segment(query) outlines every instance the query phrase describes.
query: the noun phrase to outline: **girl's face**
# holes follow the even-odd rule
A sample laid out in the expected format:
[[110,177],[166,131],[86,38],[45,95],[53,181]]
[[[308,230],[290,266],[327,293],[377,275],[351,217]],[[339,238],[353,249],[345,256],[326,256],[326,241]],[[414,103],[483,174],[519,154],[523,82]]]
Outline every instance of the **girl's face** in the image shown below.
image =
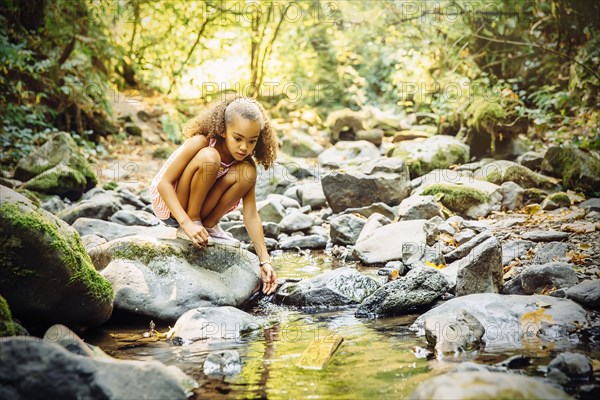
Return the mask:
[[225,140],[227,148],[235,160],[240,161],[244,159],[253,152],[258,140],[260,132],[260,126],[259,122],[246,119],[241,117],[236,117],[230,124],[226,126],[226,131]]

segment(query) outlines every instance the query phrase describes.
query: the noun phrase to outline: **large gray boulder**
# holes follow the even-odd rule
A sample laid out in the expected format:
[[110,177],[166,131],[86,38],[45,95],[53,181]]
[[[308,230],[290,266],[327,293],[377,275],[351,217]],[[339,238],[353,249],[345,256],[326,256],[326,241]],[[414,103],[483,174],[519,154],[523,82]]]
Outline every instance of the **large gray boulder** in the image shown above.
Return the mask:
[[83,246],[79,234],[67,224],[48,212],[33,205],[30,200],[10,189],[0,185],[0,236],[3,240],[2,255],[0,265],[0,292],[7,300],[15,317],[24,320],[59,322],[75,326],[98,325],[108,320],[112,312],[113,304],[113,293],[110,283],[96,272],[91,260]]
[[532,265],[525,268],[521,275],[521,280],[522,286],[526,294],[532,294],[547,289],[558,288],[568,288],[578,283],[577,275],[572,265],[560,262],[551,262],[543,265]]
[[384,285],[363,301],[355,313],[356,317],[373,317],[389,315],[397,315],[407,313],[419,307],[428,305],[448,291],[449,284],[442,274],[436,269],[429,267],[411,269],[405,276]]
[[324,176],[321,181],[327,201],[334,213],[338,213],[348,208],[367,206],[377,202],[383,202],[389,205],[396,205],[409,195],[410,187],[407,165],[398,159],[381,158],[352,167]]
[[259,329],[264,324],[261,320],[246,312],[231,306],[224,306],[220,307],[201,307],[190,310],[186,312],[178,318],[172,330],[168,334],[173,338],[180,338],[184,343],[188,343],[200,340],[215,339],[219,340],[224,339],[232,339],[239,340],[243,334]]
[[57,132],[49,137],[46,143],[18,161],[15,173],[15,178],[22,181],[27,181],[41,174],[54,168],[54,172],[46,174],[45,178],[29,183],[30,189],[49,194],[63,195],[73,199],[78,199],[82,193],[94,187],[97,182],[96,174],[79,149],[72,137],[67,132]]
[[97,250],[101,257],[96,258],[96,266],[104,277],[112,284],[115,292],[115,307],[135,313],[161,319],[175,320],[186,311],[197,307],[238,306],[250,297],[258,287],[260,276],[257,257],[248,251],[228,246],[210,246],[201,250],[196,248],[188,241],[175,238],[175,228],[164,228],[162,235],[158,234],[154,237],[146,236],[131,236],[114,240],[98,246]]
[[402,260],[404,252],[410,250],[414,254],[416,259],[420,259],[425,252],[425,248],[427,243],[426,226],[427,220],[413,220],[411,221],[402,221],[383,226],[373,231],[371,235],[363,240],[358,241],[354,247],[353,255],[363,263],[368,265],[379,264],[384,264],[389,261]]
[[[481,293],[453,298],[418,317],[411,327],[420,335],[425,335],[424,322],[428,317],[458,315],[464,310],[468,312],[482,324],[485,330],[483,338],[488,349],[496,347],[503,348],[509,344],[513,348],[520,348],[529,340],[532,333],[543,339],[553,341],[568,340],[569,335],[587,325],[587,313],[581,306],[571,300],[542,295],[505,295],[489,293]],[[543,315],[536,319],[535,315]],[[526,314],[533,316],[528,318]]]
[[378,289],[379,285],[375,280],[362,274],[354,269],[345,267],[333,270],[326,271],[312,278],[303,280],[297,283],[286,284],[276,293],[275,300],[283,304],[298,306],[339,306],[359,303]]
[[[0,345],[2,360],[0,367],[0,398],[17,400],[24,399],[103,399],[126,400],[149,399],[178,399],[185,400],[197,384],[187,387],[186,381],[193,381],[176,367],[168,367],[157,361],[116,360],[105,355],[96,358],[71,352],[57,343],[26,337],[14,337],[4,340]],[[76,336],[72,331],[68,335]]]
[[410,395],[409,399],[418,400],[457,399],[455,400],[477,399],[488,400],[504,398],[519,399],[572,399],[568,394],[552,385],[536,378],[516,374],[482,371],[466,371],[446,374],[429,379],[423,383]]

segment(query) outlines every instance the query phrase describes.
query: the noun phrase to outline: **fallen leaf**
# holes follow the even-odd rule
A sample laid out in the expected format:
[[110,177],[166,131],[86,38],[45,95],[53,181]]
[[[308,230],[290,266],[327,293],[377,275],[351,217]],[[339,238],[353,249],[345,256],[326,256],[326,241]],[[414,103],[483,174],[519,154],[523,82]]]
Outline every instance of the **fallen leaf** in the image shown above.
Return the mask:
[[399,276],[399,270],[394,269],[394,270],[390,271],[392,272],[388,275],[388,282],[390,282],[396,280]]
[[529,339],[537,337],[540,330],[544,321],[550,324],[555,322],[552,316],[545,313],[546,309],[544,308],[540,308],[536,310],[524,313],[520,318],[519,323],[522,334],[524,338]]
[[426,261],[425,265],[431,267],[438,269],[442,269],[446,267],[446,265],[445,264],[441,264],[437,265],[436,264],[432,262]]
[[547,295],[552,292],[558,289],[555,287],[544,287],[540,292],[539,294],[543,295]]
[[547,303],[540,300],[541,301],[536,301],[536,303],[535,303],[538,307],[543,308],[550,308],[551,306],[551,305]]
[[581,265],[585,263],[590,257],[588,254],[581,252],[576,252],[573,250],[571,250],[565,254],[567,255],[565,256],[569,257],[572,262],[576,265]]

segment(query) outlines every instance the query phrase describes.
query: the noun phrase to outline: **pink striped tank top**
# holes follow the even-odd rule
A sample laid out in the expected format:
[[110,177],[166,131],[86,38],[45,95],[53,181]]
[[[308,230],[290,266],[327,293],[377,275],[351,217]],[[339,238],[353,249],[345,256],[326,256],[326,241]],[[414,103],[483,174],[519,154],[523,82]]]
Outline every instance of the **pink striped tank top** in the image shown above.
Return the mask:
[[[181,152],[183,149],[183,144],[173,153],[171,155],[166,161],[152,181],[149,188],[151,196],[152,206],[155,215],[160,219],[164,220],[170,218],[170,211],[158,191],[158,184],[168,168]],[[222,162],[217,173],[216,180],[227,174],[231,166],[235,164],[237,160],[234,160],[229,164]],[[216,139],[214,137],[209,140],[209,147],[214,147],[216,143]],[[239,200],[238,203],[231,208],[228,212],[234,210],[239,204]],[[177,180],[173,185],[176,190],[177,184]]]

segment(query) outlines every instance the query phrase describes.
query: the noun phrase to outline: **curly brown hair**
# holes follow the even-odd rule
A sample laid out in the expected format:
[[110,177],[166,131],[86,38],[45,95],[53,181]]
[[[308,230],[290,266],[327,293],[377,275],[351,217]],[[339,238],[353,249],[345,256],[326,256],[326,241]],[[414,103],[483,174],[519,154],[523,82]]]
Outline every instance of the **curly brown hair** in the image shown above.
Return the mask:
[[210,108],[187,122],[183,128],[183,134],[188,137],[199,135],[204,135],[209,139],[214,137],[219,138],[224,138],[226,131],[225,111],[230,103],[237,100],[242,99],[248,100],[256,104],[263,116],[264,121],[264,125],[260,132],[253,156],[256,161],[267,169],[272,166],[277,157],[277,153],[278,143],[276,134],[273,129],[270,120],[269,114],[259,102],[253,99],[239,96],[231,96],[213,104]]

